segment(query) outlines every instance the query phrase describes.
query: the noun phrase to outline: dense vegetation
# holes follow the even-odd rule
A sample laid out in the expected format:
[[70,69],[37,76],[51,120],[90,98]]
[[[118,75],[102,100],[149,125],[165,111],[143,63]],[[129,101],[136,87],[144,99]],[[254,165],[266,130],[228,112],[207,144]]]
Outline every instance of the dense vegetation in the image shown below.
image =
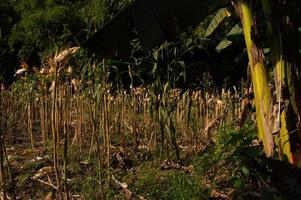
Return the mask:
[[54,0],[0,0],[0,163],[1,199],[199,199],[298,199],[301,195],[299,189],[301,185],[300,158],[301,102],[299,93],[301,84],[300,71],[300,21],[300,4],[298,0],[284,1],[263,0],[259,1],[237,0],[206,17],[196,29],[189,28],[175,40],[167,41],[148,52],[143,51],[140,41],[135,37],[131,42],[130,56],[125,59],[112,58],[104,59],[96,57],[80,47],[82,43],[121,10],[131,1],[95,0],[82,1]]
[[104,21],[109,19],[127,4],[128,1],[115,1],[93,0],[86,1],[78,0],[74,1],[64,0],[49,0],[45,1],[33,0],[0,0],[0,28],[0,72],[2,79],[10,80],[18,65],[23,61],[32,65],[39,66],[41,62],[57,49],[70,46],[78,46],[83,42],[104,23]]

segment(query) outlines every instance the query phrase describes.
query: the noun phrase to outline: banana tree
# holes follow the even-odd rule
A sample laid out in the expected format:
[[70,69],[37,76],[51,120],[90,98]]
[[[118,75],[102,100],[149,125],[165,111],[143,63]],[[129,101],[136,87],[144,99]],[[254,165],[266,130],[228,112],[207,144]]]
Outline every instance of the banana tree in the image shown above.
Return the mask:
[[300,121],[301,117],[300,102],[300,89],[301,83],[300,78],[298,75],[298,53],[297,36],[298,28],[295,21],[297,13],[292,9],[289,8],[294,4],[294,0],[287,3],[280,1],[262,0],[263,9],[265,14],[268,36],[272,52],[272,63],[274,66],[276,95],[278,106],[277,124],[279,131],[278,138],[277,140],[281,159],[287,158],[290,163],[300,166],[300,149],[298,149],[300,142]]
[[254,41],[252,33],[257,32],[253,30],[256,29],[256,24],[253,17],[252,12],[249,1],[245,0],[237,0],[236,8],[241,20],[244,33],[245,41],[249,60],[249,64],[255,99],[256,115],[258,131],[259,137],[263,142],[265,154],[269,157],[273,155],[274,151],[274,144],[272,132],[273,121],[272,116],[272,102],[270,94],[269,79],[267,69],[264,63],[264,55],[262,49],[256,41]]
[[263,142],[265,152],[268,157],[273,155],[274,149],[274,142],[278,147],[280,159],[286,159],[291,163],[300,167],[300,147],[301,139],[300,135],[301,117],[301,109],[300,92],[301,80],[299,74],[299,60],[298,37],[298,27],[296,22],[298,11],[292,8],[297,5],[298,1],[289,1],[291,2],[280,1],[262,0],[261,3],[265,15],[266,21],[265,25],[267,29],[271,54],[271,62],[274,67],[275,78],[276,98],[272,97],[269,85],[270,81],[262,48],[259,43],[258,38],[258,30],[256,26],[256,21],[252,11],[250,0],[237,0],[236,7],[242,23],[247,50],[254,91],[257,122],[258,127],[259,137]]

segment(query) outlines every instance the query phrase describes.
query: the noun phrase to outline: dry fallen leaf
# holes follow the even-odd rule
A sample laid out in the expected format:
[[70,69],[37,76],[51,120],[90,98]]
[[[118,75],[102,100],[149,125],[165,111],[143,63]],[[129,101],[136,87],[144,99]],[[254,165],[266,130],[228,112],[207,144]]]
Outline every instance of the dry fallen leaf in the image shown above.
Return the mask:
[[44,198],[42,199],[45,200],[53,200],[51,191],[49,194],[48,192],[48,195]]
[[31,178],[34,180],[40,179],[41,178],[47,174],[51,172],[52,172],[52,167],[48,166],[42,168]]

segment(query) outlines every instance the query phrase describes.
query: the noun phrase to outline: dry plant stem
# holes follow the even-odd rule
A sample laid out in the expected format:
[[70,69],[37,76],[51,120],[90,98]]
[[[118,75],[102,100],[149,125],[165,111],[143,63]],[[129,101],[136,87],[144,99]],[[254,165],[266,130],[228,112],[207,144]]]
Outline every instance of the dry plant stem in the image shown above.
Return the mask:
[[154,112],[155,112],[153,116],[155,118],[153,119],[155,123],[154,136],[154,146],[157,150],[158,152],[159,150],[159,141],[160,143],[158,136],[159,138],[158,134],[159,136],[159,130],[161,130],[160,127],[160,113],[159,108],[160,110],[159,101],[159,96],[156,96],[155,101],[155,108]]
[[79,144],[80,156],[82,153],[82,140],[83,124],[83,98],[84,97],[80,96],[79,101],[79,110],[80,108],[79,113],[79,136],[78,134],[79,140]]
[[46,148],[46,140],[45,121],[46,123],[45,118],[45,105],[44,103],[45,99],[46,98],[42,97],[40,99],[40,119],[41,129],[42,137],[43,149],[45,152]]
[[[109,125],[108,118],[109,114],[108,109],[108,100],[107,91],[105,90],[103,97],[103,118],[104,132],[104,136],[105,154],[106,159],[105,162],[107,170],[107,199],[108,199],[110,183],[110,142]],[[106,67],[106,63],[104,59],[103,62],[103,67],[104,75],[107,76]],[[106,85],[105,88],[107,88]]]
[[45,130],[44,128],[45,132],[45,142],[46,144],[49,140],[48,131],[48,118],[49,120],[48,115],[48,94],[45,94],[43,102],[43,106],[42,106],[44,110],[43,109],[44,117],[44,124]]
[[65,88],[65,98],[63,106],[64,108],[64,122],[63,126],[64,134],[64,184],[65,196],[66,200],[69,200],[69,194],[67,181],[67,177],[68,171],[67,173],[68,159],[68,139],[69,115],[69,106],[68,102],[70,98],[69,97],[69,93],[68,88]]
[[62,95],[64,94],[62,94],[64,90],[63,86],[59,86],[57,90],[58,99],[57,104],[57,121],[56,125],[57,131],[57,142],[59,145],[60,141],[60,133],[61,129],[62,115],[63,114],[62,109]]
[[172,119],[169,115],[169,127],[171,134],[171,142],[175,149],[176,156],[177,160],[180,160],[180,153],[179,148],[177,142],[177,137],[176,133],[177,135],[176,130]]
[[[121,120],[120,122],[121,118],[122,108],[120,99],[120,97],[116,103],[117,104],[115,109],[117,110],[117,117],[116,115],[115,119],[116,129],[116,133],[119,133],[120,135],[119,144],[122,150],[122,140],[121,125]],[[121,109],[121,111],[120,111],[117,109]]]
[[110,171],[110,150],[109,133],[108,115],[107,98],[107,97],[108,96],[104,95],[104,127],[104,137],[105,151],[106,161],[107,173],[108,189],[109,189]]
[[[147,127],[151,127],[148,125],[150,125],[149,123],[149,119],[147,115],[147,109],[148,111],[147,104],[147,103],[144,99],[143,102],[143,115],[144,123]],[[147,141],[147,131],[145,131],[144,134],[144,141]]]
[[82,149],[83,139],[85,135],[83,134],[87,132],[86,127],[87,129],[86,125],[85,114],[85,109],[87,106],[85,105],[85,101],[84,96],[82,96],[81,103],[81,117],[82,125],[82,129],[81,133],[82,133],[80,140],[81,146]]
[[91,107],[89,103],[88,106],[90,109],[91,121],[92,129],[91,138],[90,147],[89,151],[88,160],[90,160],[90,158],[94,145],[95,141],[96,129],[97,118],[96,120],[96,111],[97,105],[95,101],[93,101],[93,105]]
[[[8,118],[5,118],[5,123],[2,135],[3,135],[2,143],[3,149],[4,157],[6,161],[7,166],[7,170],[9,177],[12,189],[13,187],[14,189],[15,184],[13,176],[11,169],[11,167],[8,157],[6,149],[5,140],[5,135],[6,135],[5,133],[8,127]],[[16,197],[15,191],[13,191],[13,194],[12,199],[15,199]],[[11,107],[7,110],[12,110],[13,102],[10,103]],[[1,121],[1,117],[0,115],[0,119]],[[1,109],[1,105],[0,107]],[[1,124],[0,126],[1,128]]]
[[59,85],[58,87],[57,82],[56,80],[55,87],[55,105],[54,109],[55,117],[54,123],[55,121],[55,125],[56,141],[57,146],[59,143],[59,121],[60,123],[59,118]]
[[4,167],[4,157],[3,148],[2,143],[3,145],[2,139],[3,141],[3,135],[1,135],[0,138],[0,175],[1,183],[1,187],[3,194],[3,200],[6,200],[6,193],[5,182]]
[[52,183],[49,176],[47,176],[48,178],[48,182],[44,181],[40,179],[37,179],[37,181],[41,183],[51,187],[52,188],[57,191],[59,191],[59,188]]
[[133,121],[133,126],[132,133],[134,137],[134,149],[137,150],[138,148],[138,140],[137,125],[136,116],[138,116],[138,110],[136,100],[136,96],[133,91],[132,89],[131,94],[132,92],[133,108],[133,114],[134,112]]
[[80,94],[78,94],[78,97],[76,101],[76,108],[77,118],[77,122],[76,126],[75,133],[72,144],[74,144],[79,147],[79,151],[81,152],[82,150],[81,145],[82,129],[82,120],[83,122],[82,113],[82,108],[81,104],[82,98]]
[[[3,138],[2,142],[3,150],[6,162],[7,162],[7,171],[9,175],[11,186],[11,187],[15,189],[15,184],[13,176],[11,169],[11,166],[9,161],[7,152],[6,150],[5,139]],[[16,192],[14,189],[13,192],[11,199],[12,197],[12,200],[15,200],[16,198]]]
[[104,189],[102,173],[103,172],[102,168],[103,170],[102,164],[103,162],[102,157],[103,159],[101,148],[101,139],[104,134],[104,129],[101,128],[103,124],[103,121],[101,112],[102,110],[103,112],[101,103],[97,104],[98,107],[99,105],[99,133],[97,139],[97,151],[99,162],[98,161],[99,167],[99,180],[101,195],[101,199],[104,200]]
[[[206,92],[206,96],[205,99],[206,97],[205,102],[206,102],[204,106],[205,106],[206,113],[205,114],[205,122],[204,127],[207,127],[209,123],[209,112],[210,108],[209,107],[209,103],[208,103],[210,99],[208,92]],[[208,138],[208,133],[206,133],[206,141]]]
[[[159,105],[158,112],[158,121],[160,133],[161,145],[161,147],[158,147],[158,149],[161,154],[162,155],[163,155],[165,148],[163,147],[165,147],[164,143],[165,139],[165,135],[164,128],[165,128],[164,126],[165,120],[162,113],[165,111],[162,111],[162,107],[160,106]],[[158,141],[158,143],[157,146],[159,143]]]
[[[0,117],[0,175],[1,187],[3,194],[3,200],[4,200],[8,199],[6,197],[5,178],[4,171],[4,159],[3,148],[2,143],[3,145],[2,139],[3,141],[3,136],[4,130],[3,132],[4,126],[3,121],[4,119],[3,112],[1,112]],[[1,111],[5,110],[2,108],[2,86],[0,83],[0,105]]]
[[121,135],[121,140],[120,144],[126,156],[126,152],[125,137],[125,132],[124,128],[125,116],[124,117],[125,109],[125,95],[122,91],[121,95],[122,95],[121,111],[121,116],[120,125],[121,123],[120,127],[121,131],[120,129]]
[[101,151],[100,142],[100,138],[98,138],[97,141],[97,152],[99,161],[98,164],[99,169],[98,172],[99,170],[98,175],[100,188],[101,196],[101,200],[102,200],[106,199],[104,197],[104,190],[103,183],[102,172],[101,168],[102,170],[102,166]]
[[53,152],[54,156],[53,158],[54,166],[54,170],[56,178],[58,191],[60,198],[63,199],[63,197],[60,188],[60,178],[58,174],[58,138],[57,140],[58,133],[56,132],[57,130],[57,114],[56,115],[57,107],[57,71],[55,72],[54,89],[52,98],[52,117],[51,124],[53,140],[53,144],[54,148]]
[[33,128],[32,126],[33,122],[33,118],[32,105],[29,99],[29,102],[27,106],[27,117],[28,121],[27,128],[31,143],[31,147],[34,149],[35,144],[34,146]]

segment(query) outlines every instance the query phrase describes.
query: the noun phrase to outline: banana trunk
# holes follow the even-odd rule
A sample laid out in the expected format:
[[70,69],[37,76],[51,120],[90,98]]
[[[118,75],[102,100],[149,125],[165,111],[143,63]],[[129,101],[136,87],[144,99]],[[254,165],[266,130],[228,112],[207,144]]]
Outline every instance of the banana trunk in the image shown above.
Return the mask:
[[270,93],[269,82],[267,70],[264,63],[264,59],[263,52],[252,39],[252,29],[255,28],[251,9],[248,1],[244,0],[238,0],[237,7],[238,12],[240,16],[243,27],[246,46],[249,60],[249,64],[254,91],[256,112],[257,124],[258,129],[259,137],[262,141],[264,146],[264,151],[267,157],[271,157],[274,152],[274,144],[273,137],[271,129],[272,125],[271,110],[272,107]]
[[[297,41],[296,34],[293,33],[292,24],[289,19],[291,18],[281,11],[282,6],[277,3],[279,2],[268,0],[262,0],[263,9],[265,14],[268,35],[270,39],[270,44],[272,52],[272,62],[274,66],[276,94],[278,107],[278,117],[279,125],[278,129],[279,131],[277,143],[281,160],[286,158],[291,164],[299,165],[298,162],[299,152],[297,148],[298,146],[298,131],[300,127],[300,105],[297,103],[301,101],[298,95],[298,85],[300,85],[300,81],[297,75],[297,56],[298,54],[292,52],[298,52],[298,47],[291,43],[293,41]],[[282,20],[286,18],[286,21]]]

